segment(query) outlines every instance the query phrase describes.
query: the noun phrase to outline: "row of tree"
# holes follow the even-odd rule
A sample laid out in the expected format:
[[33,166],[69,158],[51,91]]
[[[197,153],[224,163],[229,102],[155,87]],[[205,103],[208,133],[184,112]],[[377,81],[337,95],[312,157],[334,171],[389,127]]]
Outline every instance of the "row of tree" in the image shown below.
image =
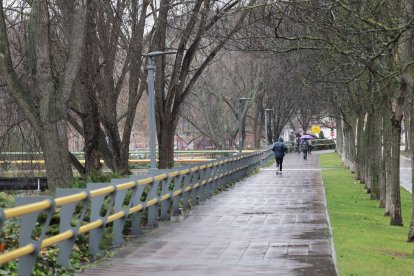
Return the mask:
[[[49,182],[56,186],[68,186],[72,178],[72,165],[85,175],[100,168],[100,158],[113,171],[125,173],[128,165],[129,146],[138,104],[146,90],[145,52],[175,50],[175,54],[156,58],[155,80],[157,130],[161,169],[173,166],[174,135],[180,118],[190,123],[219,148],[234,148],[238,127],[237,101],[241,97],[253,98],[242,111],[247,114],[247,123],[255,138],[255,146],[259,147],[264,123],[263,109],[272,109],[272,133],[265,136],[269,141],[278,136],[284,127],[300,123],[305,131],[317,117],[330,116],[337,119],[338,149],[345,163],[356,172],[356,176],[390,217],[392,225],[402,225],[399,189],[399,150],[403,118],[409,139],[414,129],[411,125],[414,59],[413,44],[414,0],[371,0],[365,1],[335,0],[299,1],[225,1],[119,0],[105,1],[91,0],[53,1],[41,0],[4,2],[0,0],[0,86],[18,107],[18,114],[12,114],[16,124],[9,124],[7,128],[18,125],[24,120],[28,122],[44,154]],[[69,125],[84,137],[86,165],[82,165],[68,152],[67,133]],[[408,240],[414,241],[414,208]]]
[[[404,119],[414,171],[412,135],[414,130],[413,122],[414,114],[413,98],[414,62],[414,0],[391,1],[375,0],[361,1],[329,0],[326,1],[291,2],[266,6],[270,20],[261,22],[272,35],[265,36],[267,41],[266,48],[273,52],[282,53],[293,51],[301,51],[303,56],[310,52],[314,53],[313,58],[305,63],[312,64],[313,70],[308,72],[302,85],[313,87],[313,97],[319,101],[326,110],[322,112],[337,119],[337,147],[344,163],[355,171],[356,178],[364,183],[373,200],[379,200],[379,206],[385,209],[385,214],[390,216],[391,225],[403,226],[401,211],[399,169],[401,132]],[[414,198],[408,239],[414,241]]]
[[[412,118],[414,111],[413,103],[414,51],[413,46],[414,0],[392,1],[353,1],[329,0],[325,1],[297,2],[291,1],[268,3],[257,8],[250,16],[253,23],[244,28],[227,48],[230,58],[223,58],[225,64],[240,63],[226,67],[220,64],[214,68],[192,102],[199,102],[199,108],[206,111],[203,117],[206,125],[200,124],[200,116],[189,120],[203,129],[205,134],[220,145],[225,143],[223,128],[232,128],[233,132],[227,132],[235,137],[237,129],[234,118],[229,124],[227,115],[215,126],[206,114],[217,113],[223,114],[223,109],[216,109],[224,104],[231,106],[228,102],[236,102],[239,94],[228,92],[232,90],[247,91],[241,96],[254,97],[250,127],[256,134],[259,114],[265,108],[274,108],[273,136],[277,137],[285,126],[300,123],[306,131],[311,121],[321,117],[329,116],[336,119],[337,133],[337,148],[345,165],[355,172],[356,178],[364,184],[372,199],[379,201],[379,205],[390,218],[391,225],[403,226],[400,196],[400,172],[399,167],[401,132],[404,124],[407,146],[413,159],[412,137],[414,129]],[[408,238],[409,242],[414,240],[414,198]],[[235,59],[234,50],[250,53]],[[211,106],[205,106],[205,101],[218,103]],[[223,81],[223,70],[230,79]],[[241,63],[247,59],[247,66]],[[229,107],[227,111],[237,112]],[[229,141],[234,141],[230,135]]]
[[[174,135],[183,104],[199,78],[216,55],[237,32],[249,22],[246,18],[256,1],[245,2],[240,0],[228,1],[149,1],[119,0],[109,1],[87,0],[59,1],[35,0],[31,1],[0,1],[0,71],[1,87],[13,100],[23,117],[34,132],[45,159],[47,174],[51,188],[68,186],[72,180],[72,165],[83,175],[100,169],[100,158],[111,169],[119,173],[127,173],[130,138],[133,127],[137,105],[146,89],[146,74],[143,54],[153,51],[176,50],[175,55],[156,57],[156,114],[158,141],[160,152],[160,168],[173,166],[173,147]],[[68,124],[85,138],[85,167],[69,152],[67,138]]]
[[[260,3],[236,0],[232,1],[147,1],[124,0],[102,1],[95,0],[61,1],[34,0],[30,1],[0,1],[0,77],[4,111],[8,118],[2,129],[3,138],[10,137],[9,130],[19,128],[19,137],[30,137],[30,145],[43,152],[50,188],[69,186],[72,180],[72,166],[84,176],[101,168],[100,159],[104,160],[107,167],[115,172],[123,174],[127,172],[130,142],[136,118],[137,107],[146,88],[145,52],[175,50],[176,54],[156,57],[155,80],[157,136],[161,169],[173,166],[174,135],[180,118],[189,121],[219,148],[234,148],[238,129],[237,101],[239,97],[252,97],[252,101],[244,107],[242,119],[249,109],[247,120],[255,137],[255,146],[259,148],[264,122],[263,109],[273,108],[273,133],[267,133],[269,142],[280,134],[284,126],[292,121],[302,87],[300,80],[300,60],[305,58],[292,53],[279,57],[266,50],[256,54],[250,51],[259,39],[250,39],[251,33],[261,29],[258,24],[265,18],[262,9],[274,5],[272,1]],[[84,137],[85,166],[81,164],[68,150],[68,130],[75,131]],[[216,120],[223,102],[229,114]],[[214,105],[204,105],[205,101],[213,101]],[[4,104],[12,99],[13,105]],[[204,131],[201,121],[207,125]],[[311,118],[305,117],[306,125]],[[204,113],[200,121],[200,110]],[[32,147],[21,147],[26,151]]]

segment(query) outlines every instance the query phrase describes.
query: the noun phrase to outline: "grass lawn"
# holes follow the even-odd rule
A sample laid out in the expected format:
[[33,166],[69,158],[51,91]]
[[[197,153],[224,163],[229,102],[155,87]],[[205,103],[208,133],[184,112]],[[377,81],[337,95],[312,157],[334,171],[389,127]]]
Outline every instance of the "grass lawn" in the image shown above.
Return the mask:
[[341,166],[341,162],[336,153],[320,155],[320,163],[322,168],[328,168],[322,171],[330,220],[332,227],[334,244],[336,249],[337,263],[340,275],[414,275],[414,243],[406,243],[407,238],[411,206],[411,194],[405,190],[401,189],[402,212],[404,221],[404,227],[389,226],[390,218],[383,215],[384,210],[378,207],[379,201],[372,201],[362,185],[356,180],[351,172]]

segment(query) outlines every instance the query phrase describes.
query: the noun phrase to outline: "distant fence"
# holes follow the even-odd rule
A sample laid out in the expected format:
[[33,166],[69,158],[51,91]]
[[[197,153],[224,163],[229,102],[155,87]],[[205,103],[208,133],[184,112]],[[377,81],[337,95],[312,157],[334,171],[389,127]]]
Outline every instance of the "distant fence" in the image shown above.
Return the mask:
[[[329,139],[316,139],[310,141],[311,149],[312,151],[325,150],[334,149],[336,148],[336,144],[335,140]],[[298,151],[299,145],[295,142],[289,141],[291,142],[285,142],[285,144],[287,144],[289,151],[290,152]]]
[[[147,225],[156,226],[159,220],[163,220],[180,213],[180,207],[186,209],[212,196],[214,190],[239,179],[249,174],[261,164],[274,158],[271,149],[249,153],[245,153],[227,158],[223,158],[195,166],[191,166],[179,169],[150,171],[146,176],[132,176],[126,179],[114,179],[109,183],[89,183],[86,190],[78,189],[57,189],[56,198],[48,197],[16,197],[16,207],[7,209],[0,209],[0,228],[13,220],[18,220],[20,227],[19,248],[11,248],[0,256],[0,265],[19,258],[19,275],[30,275],[40,251],[53,245],[58,245],[59,249],[58,261],[61,265],[69,266],[69,258],[77,237],[82,234],[89,233],[89,253],[95,257],[103,253],[100,244],[106,227],[109,223],[112,227],[112,246],[120,246],[124,244],[124,239],[122,233],[126,222],[129,221],[131,226],[130,231],[133,235],[141,234],[141,226],[143,211],[147,211]],[[60,211],[59,233],[54,236],[47,231],[53,224],[52,216]],[[32,233],[41,214],[47,217],[42,225],[40,236],[34,239]],[[90,216],[89,220],[84,219],[88,210]]]
[[23,190],[27,190],[44,191],[48,189],[47,181],[47,177],[0,177],[0,191]]
[[[40,170],[44,169],[43,152],[0,152],[0,171],[21,170]],[[224,157],[228,157],[240,153],[236,150],[174,150],[175,162],[178,163],[183,164],[204,162]],[[129,164],[145,165],[150,163],[150,159],[149,150],[142,150],[138,151],[130,151],[129,156]],[[84,152],[71,152],[83,165],[84,161]],[[252,152],[255,150],[245,150],[243,152]],[[100,163],[105,163],[102,159]]]

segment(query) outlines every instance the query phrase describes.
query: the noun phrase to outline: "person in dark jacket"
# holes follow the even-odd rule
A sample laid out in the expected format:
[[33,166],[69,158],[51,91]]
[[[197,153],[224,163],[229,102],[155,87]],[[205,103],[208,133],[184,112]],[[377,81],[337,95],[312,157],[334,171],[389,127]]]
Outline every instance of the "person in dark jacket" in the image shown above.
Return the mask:
[[273,145],[272,151],[274,152],[276,161],[276,175],[281,174],[282,172],[282,167],[283,159],[285,155],[285,152],[288,150],[286,146],[283,142],[283,138],[280,137],[277,142]]
[[304,140],[302,143],[303,156],[304,160],[307,160],[308,152],[309,154],[309,149],[310,147],[309,142],[308,140]]

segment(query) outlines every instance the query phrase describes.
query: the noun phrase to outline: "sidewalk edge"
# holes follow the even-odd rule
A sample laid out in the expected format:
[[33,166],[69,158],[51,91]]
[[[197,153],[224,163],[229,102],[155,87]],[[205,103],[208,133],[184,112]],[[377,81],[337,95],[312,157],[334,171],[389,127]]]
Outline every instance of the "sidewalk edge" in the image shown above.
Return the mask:
[[[321,168],[320,173],[321,181],[323,193],[323,203],[325,207],[325,212],[327,219],[329,229],[331,246],[332,256],[334,264],[336,274],[340,276],[337,265],[337,260],[335,247],[333,239],[332,226],[330,220],[329,212],[328,211],[326,199],[325,186],[323,180],[322,170]],[[318,164],[320,167],[319,156],[318,158]]]

